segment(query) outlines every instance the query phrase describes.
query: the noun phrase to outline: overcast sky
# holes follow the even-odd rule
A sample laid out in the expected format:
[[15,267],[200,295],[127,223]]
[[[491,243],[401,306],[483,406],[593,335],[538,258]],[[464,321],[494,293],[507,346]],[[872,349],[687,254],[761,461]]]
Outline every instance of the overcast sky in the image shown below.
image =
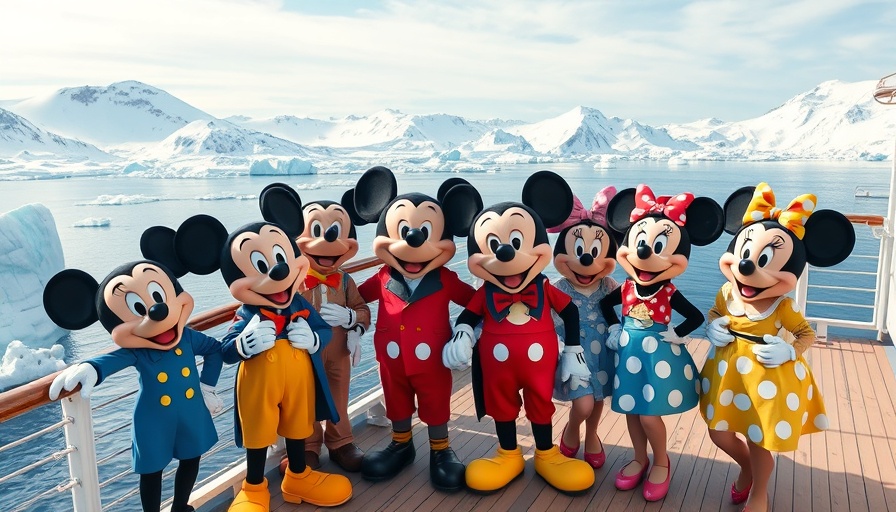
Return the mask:
[[25,98],[72,86],[99,85],[134,79],[159,87],[214,115],[343,117],[350,114],[367,115],[389,107],[416,114],[451,113],[474,119],[502,118],[535,121],[561,114],[578,105],[594,107],[606,114],[656,124],[716,117],[732,122],[757,116],[826,80],[875,80],[896,70],[896,3],[892,0],[745,0],[689,1],[665,0],[559,1],[533,0],[419,1],[127,0],[1,0],[0,5],[0,99]]

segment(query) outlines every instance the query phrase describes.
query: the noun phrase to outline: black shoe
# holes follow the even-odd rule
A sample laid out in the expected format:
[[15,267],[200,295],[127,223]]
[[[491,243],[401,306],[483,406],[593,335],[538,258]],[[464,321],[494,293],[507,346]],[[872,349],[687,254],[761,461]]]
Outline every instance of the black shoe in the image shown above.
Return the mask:
[[442,450],[431,450],[430,455],[430,476],[432,485],[437,489],[444,491],[456,491],[460,489],[464,486],[465,478],[465,466],[460,461],[453,450],[450,447]]
[[389,479],[394,477],[405,467],[413,463],[416,454],[414,445],[412,440],[404,443],[393,441],[383,450],[364,454],[361,464],[361,473],[364,478],[371,481],[380,481]]

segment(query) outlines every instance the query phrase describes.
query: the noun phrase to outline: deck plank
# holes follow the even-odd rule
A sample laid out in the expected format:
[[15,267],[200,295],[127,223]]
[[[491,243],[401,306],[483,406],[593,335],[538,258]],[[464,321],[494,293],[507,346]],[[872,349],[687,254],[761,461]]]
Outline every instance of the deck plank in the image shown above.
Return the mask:
[[[735,463],[709,440],[705,424],[697,409],[666,418],[673,475],[669,496],[663,501],[647,504],[641,496],[641,488],[623,493],[614,488],[615,473],[634,456],[623,415],[612,412],[608,400],[598,429],[608,457],[605,467],[595,472],[595,485],[587,494],[572,497],[553,490],[535,474],[533,466],[534,447],[528,422],[522,417],[518,422],[519,441],[527,466],[522,476],[502,490],[487,496],[464,491],[449,494],[434,490],[429,483],[428,468],[429,453],[426,426],[414,418],[413,429],[417,454],[414,463],[389,482],[367,483],[356,474],[348,475],[354,486],[354,498],[337,510],[441,511],[446,510],[550,510],[673,511],[677,510],[732,511],[728,491],[739,470]],[[808,354],[809,363],[826,404],[831,427],[828,431],[803,437],[796,452],[779,454],[770,485],[770,498],[775,510],[800,510],[822,512],[845,510],[896,510],[896,470],[896,380],[882,344],[869,340],[841,339],[829,344],[813,347]],[[464,462],[492,455],[497,444],[492,420],[477,421],[467,372],[456,374],[450,429],[451,445]],[[356,443],[366,451],[380,449],[389,442],[391,431],[387,428],[365,425],[356,429]],[[275,476],[271,480],[273,512],[311,511],[316,507],[284,503],[279,491],[279,478]],[[558,402],[553,422],[555,442],[568,419],[568,405]],[[705,359],[709,343],[696,339],[688,347],[701,367]],[[324,454],[322,458],[326,472],[337,470]]]

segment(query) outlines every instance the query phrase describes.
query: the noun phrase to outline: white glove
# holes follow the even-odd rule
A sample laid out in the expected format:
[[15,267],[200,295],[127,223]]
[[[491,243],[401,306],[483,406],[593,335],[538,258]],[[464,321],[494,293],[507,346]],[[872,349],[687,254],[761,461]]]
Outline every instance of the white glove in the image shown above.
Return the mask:
[[734,336],[729,333],[727,327],[730,322],[730,318],[726,316],[722,316],[706,324],[705,335],[715,347],[721,348],[726,346],[734,340]]
[[457,370],[467,369],[471,364],[473,347],[475,344],[475,339],[472,327],[466,324],[460,324],[455,327],[455,332],[452,338],[444,347],[442,353],[442,357],[444,366],[450,369]]
[[263,352],[273,347],[276,342],[276,330],[274,322],[270,320],[260,320],[259,315],[254,315],[248,322],[243,330],[238,336],[236,340],[236,346],[239,353],[244,359],[246,359]]
[[665,332],[660,333],[660,336],[664,342],[679,345],[685,344],[691,340],[688,336],[683,337],[679,337],[672,327],[670,325]]
[[347,332],[347,345],[350,355],[353,367],[357,367],[360,362],[361,358],[361,349],[360,342],[362,334],[358,329],[349,329]]
[[98,375],[94,367],[88,363],[79,363],[79,364],[68,367],[55,377],[49,389],[49,399],[56,400],[63,388],[67,391],[72,391],[79,383],[81,386],[80,394],[84,398],[89,398],[98,380]]
[[216,415],[222,411],[224,407],[224,404],[222,399],[216,395],[215,387],[204,383],[200,383],[200,386],[204,402],[212,416]]
[[590,371],[584,359],[584,349],[580,346],[566,346],[561,356],[560,364],[561,372],[561,382],[568,382],[572,376],[585,380],[590,378]]
[[287,337],[290,344],[293,348],[305,350],[310,354],[316,353],[320,347],[320,341],[318,335],[312,330],[310,326],[304,318],[298,317],[287,326]]
[[622,326],[621,324],[615,324],[610,326],[608,330],[608,335],[605,344],[607,348],[614,351],[618,351],[619,347],[619,341],[621,336]]
[[320,314],[325,322],[334,327],[338,326],[347,329],[353,327],[356,323],[356,314],[354,310],[337,304],[327,303],[320,306]]
[[757,360],[767,368],[775,368],[786,362],[796,360],[795,348],[780,337],[768,334],[765,334],[763,338],[767,345],[755,345],[752,349],[757,358]]

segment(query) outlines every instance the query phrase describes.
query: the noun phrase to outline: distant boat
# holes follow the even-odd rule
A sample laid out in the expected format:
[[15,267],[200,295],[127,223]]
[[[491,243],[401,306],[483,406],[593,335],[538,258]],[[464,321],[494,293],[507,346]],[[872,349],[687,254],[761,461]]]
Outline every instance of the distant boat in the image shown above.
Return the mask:
[[870,198],[888,198],[889,196],[888,192],[882,189],[874,189],[862,187],[856,187],[855,192],[855,197]]

